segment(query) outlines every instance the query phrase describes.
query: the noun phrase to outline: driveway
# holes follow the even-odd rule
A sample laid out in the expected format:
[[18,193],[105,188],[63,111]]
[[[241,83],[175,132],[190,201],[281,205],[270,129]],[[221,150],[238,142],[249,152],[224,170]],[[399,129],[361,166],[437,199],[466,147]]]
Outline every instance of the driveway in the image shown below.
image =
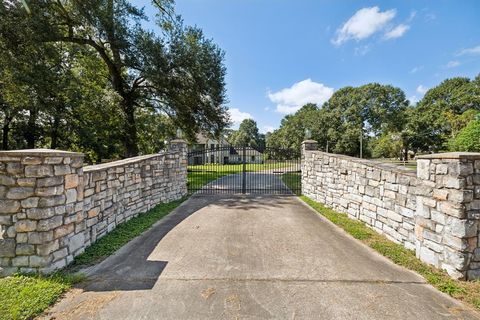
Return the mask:
[[143,235],[130,243],[104,262],[88,270],[89,280],[84,287],[73,290],[49,312],[47,319],[292,319],[479,319],[474,312],[426,284],[423,278],[392,263],[355,240],[314,212],[294,196],[233,196],[197,196],[193,197]]
[[[247,193],[252,193],[259,194],[263,193],[274,194],[293,194],[290,190],[284,183],[281,178],[282,174],[289,171],[282,169],[269,170],[252,172],[245,172],[245,186]],[[242,193],[242,173],[237,173],[235,174],[230,174],[215,180],[205,185],[200,191],[200,193]]]

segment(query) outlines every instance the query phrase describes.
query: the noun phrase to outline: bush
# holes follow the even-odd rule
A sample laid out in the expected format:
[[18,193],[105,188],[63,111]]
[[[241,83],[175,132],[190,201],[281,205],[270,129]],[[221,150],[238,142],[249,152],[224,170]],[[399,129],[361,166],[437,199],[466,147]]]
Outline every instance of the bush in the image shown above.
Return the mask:
[[480,152],[480,120],[474,120],[469,122],[467,126],[460,131],[457,136],[450,141],[449,146],[451,151],[461,151],[476,152]]

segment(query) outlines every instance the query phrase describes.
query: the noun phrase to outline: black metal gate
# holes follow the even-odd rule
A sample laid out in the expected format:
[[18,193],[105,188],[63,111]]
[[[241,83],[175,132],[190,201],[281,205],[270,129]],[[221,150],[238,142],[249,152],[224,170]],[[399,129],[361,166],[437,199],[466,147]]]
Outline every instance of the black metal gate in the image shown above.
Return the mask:
[[300,150],[287,149],[259,148],[248,146],[221,146],[213,145],[202,145],[200,149],[188,151],[188,193],[223,194],[221,193],[280,194],[290,195],[301,193],[301,173]]

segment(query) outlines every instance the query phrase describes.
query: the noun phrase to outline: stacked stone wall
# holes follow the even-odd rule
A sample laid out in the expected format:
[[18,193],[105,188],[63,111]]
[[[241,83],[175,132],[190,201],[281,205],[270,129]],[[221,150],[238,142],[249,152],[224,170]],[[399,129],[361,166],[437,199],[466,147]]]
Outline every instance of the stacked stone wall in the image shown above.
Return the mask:
[[479,234],[480,204],[480,153],[454,153],[436,154],[419,157],[416,171],[397,166],[341,155],[325,153],[317,150],[315,141],[306,141],[303,146],[302,157],[302,190],[303,194],[340,212],[347,213],[351,218],[363,221],[369,226],[394,241],[403,244],[406,248],[415,250],[417,256],[423,261],[447,271],[452,277],[460,279],[480,279],[480,239]]
[[159,155],[148,155],[110,163],[104,165],[88,166],[84,168],[84,206],[87,231],[86,241],[88,245],[112,230],[118,225],[141,213],[149,210],[158,204],[178,199],[186,194],[186,164],[182,162],[181,156],[178,152]]
[[407,169],[403,169],[366,160],[316,151],[307,153],[302,164],[302,190],[303,194],[337,211],[347,213],[352,218],[360,220],[391,239],[402,244],[411,249],[415,249],[415,222],[414,215],[416,207],[416,198],[415,191],[417,181],[415,173]]
[[119,224],[161,203],[179,199],[187,193],[186,182],[187,169],[186,158],[186,143],[181,140],[174,140],[170,152],[137,157],[95,166],[83,166],[83,154],[77,153],[43,149],[8,151],[0,151],[0,275],[7,275],[16,272],[40,272],[47,273],[67,265],[88,246],[112,230]]

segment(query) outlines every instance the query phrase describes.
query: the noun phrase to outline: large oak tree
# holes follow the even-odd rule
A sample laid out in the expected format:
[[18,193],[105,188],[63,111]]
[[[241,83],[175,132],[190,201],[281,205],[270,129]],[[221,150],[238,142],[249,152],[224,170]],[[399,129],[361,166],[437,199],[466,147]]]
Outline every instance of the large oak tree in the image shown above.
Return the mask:
[[114,92],[118,95],[122,121],[121,133],[125,150],[124,156],[138,155],[139,149],[137,115],[140,109],[152,109],[159,113],[167,115],[190,137],[200,130],[218,133],[229,123],[225,105],[226,100],[224,79],[226,71],[223,63],[224,55],[221,49],[210,40],[205,38],[200,29],[184,26],[183,21],[174,13],[172,0],[153,1],[153,5],[157,8],[157,18],[158,32],[154,33],[142,27],[142,21],[147,20],[142,8],[138,8],[125,0],[38,0],[26,1],[27,7],[23,7],[19,1],[4,2],[2,10],[5,14],[18,19],[17,23],[25,27],[25,32],[33,34],[37,44],[69,44],[88,51],[100,59],[108,72],[109,83]]

